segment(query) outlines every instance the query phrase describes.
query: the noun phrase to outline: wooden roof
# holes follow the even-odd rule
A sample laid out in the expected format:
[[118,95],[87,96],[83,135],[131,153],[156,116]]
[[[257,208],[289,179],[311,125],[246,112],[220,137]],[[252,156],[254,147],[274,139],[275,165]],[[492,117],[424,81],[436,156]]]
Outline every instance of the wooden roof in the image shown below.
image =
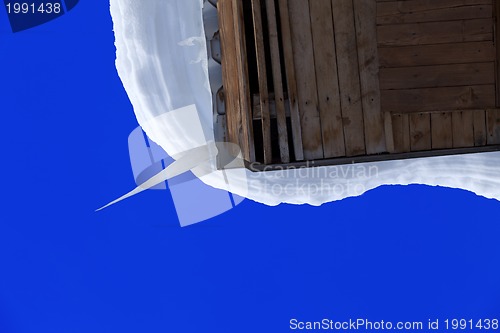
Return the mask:
[[500,143],[500,93],[499,48],[495,34],[500,3],[495,0],[308,0],[219,0],[218,4],[227,131],[227,140],[239,144],[247,161],[281,165],[316,160],[319,165],[469,152],[498,150]]

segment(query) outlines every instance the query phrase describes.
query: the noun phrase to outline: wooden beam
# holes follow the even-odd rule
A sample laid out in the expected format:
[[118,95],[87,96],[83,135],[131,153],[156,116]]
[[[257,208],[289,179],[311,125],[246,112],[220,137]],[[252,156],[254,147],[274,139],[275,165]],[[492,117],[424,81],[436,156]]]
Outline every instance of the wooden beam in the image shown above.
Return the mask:
[[288,0],[290,19],[295,24],[291,25],[291,31],[297,88],[302,134],[302,140],[305,159],[310,160],[319,159],[323,158],[323,148],[320,127],[320,117],[318,103],[316,77],[314,70],[315,66],[312,39],[311,25],[309,5],[309,1],[299,0]]
[[453,20],[461,20],[483,18],[491,18],[493,10],[490,0],[481,0],[472,2],[469,0],[435,0],[431,1],[425,0],[415,0],[413,1],[401,1],[379,2],[377,5],[377,24],[381,25],[394,24],[428,22],[437,22]]
[[386,145],[384,131],[384,122],[381,107],[379,76],[379,65],[377,41],[376,28],[376,0],[353,0],[355,17],[356,33],[356,37],[358,52],[359,74],[360,79],[364,126],[366,153],[371,154],[386,152]]
[[301,128],[301,122],[299,110],[297,91],[297,86],[293,55],[293,53],[290,21],[288,4],[288,0],[278,0],[280,17],[283,49],[283,54],[285,65],[286,78],[288,95],[290,108],[293,142],[295,159],[298,161],[304,160],[303,142]]
[[396,90],[384,90],[381,92],[382,96],[382,110],[396,112],[414,112],[442,110],[484,109],[495,105],[495,85],[479,85],[477,86],[445,87]]
[[432,145],[432,149],[440,149],[453,148],[453,141],[452,120],[452,116],[450,112],[431,113],[431,125]]
[[411,151],[410,140],[410,133],[409,114],[396,114],[392,116],[393,131],[394,153],[400,153],[409,152]]
[[494,16],[495,24],[495,35],[496,57],[496,107],[500,109],[500,0],[493,0],[495,9],[494,13],[495,17]]
[[269,165],[272,161],[271,129],[269,105],[269,97],[267,81],[266,58],[265,53],[264,36],[262,20],[262,9],[260,0],[251,0],[252,13],[254,29],[254,33],[258,78],[260,105],[261,123],[262,127],[264,163]]
[[500,144],[500,109],[491,109],[486,111],[487,125],[487,129],[488,133],[487,142],[488,145],[496,145]]
[[340,99],[337,65],[337,61],[332,14],[332,5],[330,0],[311,0],[310,5],[314,54],[320,117],[321,117],[321,128],[324,156],[326,158],[345,156],[345,152],[344,135]]
[[230,0],[219,1],[217,8],[219,20],[221,44],[222,73],[225,107],[226,113],[228,141],[238,145],[243,150],[242,142],[244,141],[239,129],[239,125],[241,122],[241,118],[237,77],[233,74],[237,72],[236,53],[236,42],[234,32],[232,1]]
[[377,39],[380,46],[395,46],[418,45],[467,42],[482,41],[493,41],[493,22],[491,18],[485,19],[478,19],[458,21],[438,22],[418,23],[394,25],[378,26],[377,31]]
[[449,64],[471,63],[490,62],[496,61],[495,50],[495,45],[490,42],[473,42],[469,43],[459,43],[396,47],[387,47],[379,48],[379,59],[381,68],[395,67],[418,66]]
[[346,149],[346,155],[351,156],[362,155],[366,154],[364,134],[364,128],[362,102],[360,83],[358,58],[356,38],[355,39],[356,32],[354,18],[354,10],[352,0],[332,0],[333,15],[335,31],[335,38],[337,49],[337,57],[339,80],[341,105]]
[[279,44],[277,22],[275,3],[274,0],[266,0],[266,4],[268,28],[270,50],[271,56],[271,62],[276,109],[279,141],[280,156],[282,163],[290,163],[290,158],[288,140],[287,124],[285,110],[285,103],[282,78],[280,53]]
[[411,151],[418,151],[431,150],[432,144],[430,114],[417,113],[409,115],[410,121],[410,143]]
[[453,134],[453,147],[456,148],[473,147],[474,145],[473,115],[472,111],[462,111],[458,112],[452,112]]
[[392,68],[382,68],[380,71],[380,88],[384,90],[395,89],[406,89],[421,88],[442,87],[459,86],[480,85],[495,84],[495,62],[487,62],[485,63],[453,64],[449,65],[423,66]]
[[249,82],[248,66],[245,31],[244,21],[243,4],[240,0],[232,0],[233,9],[234,29],[236,37],[237,45],[236,59],[237,67],[238,86],[240,94],[240,102],[241,122],[240,124],[243,135],[242,149],[244,154],[244,158],[250,162],[255,161],[255,152],[251,111],[251,102]]
[[486,117],[486,113],[485,110],[477,110],[473,112],[473,116],[474,138],[474,144],[476,147],[485,146],[487,143]]
[[394,131],[394,127],[391,113],[389,112],[385,112],[384,115],[384,127],[386,142],[386,148],[387,152],[393,153],[395,152]]

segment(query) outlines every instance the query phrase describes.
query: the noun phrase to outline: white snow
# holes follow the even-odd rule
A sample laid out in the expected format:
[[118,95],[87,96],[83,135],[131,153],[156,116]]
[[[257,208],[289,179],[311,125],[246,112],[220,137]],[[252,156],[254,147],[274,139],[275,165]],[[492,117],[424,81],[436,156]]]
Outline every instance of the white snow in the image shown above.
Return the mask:
[[[111,14],[113,19],[117,52],[116,67],[133,106],[139,123],[150,138],[161,146],[174,159],[178,154],[214,140],[212,102],[208,72],[208,62],[202,14],[203,0],[111,0]],[[241,168],[235,170],[217,171],[213,160],[202,165],[193,172],[198,176],[212,172],[199,178],[208,185],[229,191],[268,205],[283,203],[316,205],[358,195],[382,185],[393,184],[405,185],[412,184],[422,184],[464,189],[485,197],[500,200],[500,152],[392,161],[351,165],[260,172],[254,172]]]

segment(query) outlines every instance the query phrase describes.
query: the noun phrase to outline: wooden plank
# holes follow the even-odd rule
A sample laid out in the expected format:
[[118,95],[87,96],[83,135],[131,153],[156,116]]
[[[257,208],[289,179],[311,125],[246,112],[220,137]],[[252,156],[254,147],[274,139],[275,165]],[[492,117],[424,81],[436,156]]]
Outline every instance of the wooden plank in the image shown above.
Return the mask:
[[394,25],[378,26],[377,31],[377,39],[380,46],[395,46],[418,45],[466,42],[477,41],[493,41],[493,21],[490,17],[485,19],[478,19],[457,21],[437,22],[417,23]]
[[458,8],[481,5],[491,5],[493,0],[431,0],[433,1],[425,0],[391,0],[383,1],[377,0],[377,16],[381,16],[381,17],[393,15],[401,13],[410,13],[429,12],[442,9]]
[[265,53],[264,38],[262,19],[262,9],[260,0],[251,0],[252,13],[254,30],[255,44],[258,79],[261,114],[261,118],[263,142],[263,147],[264,163],[268,164],[272,163],[271,127],[269,105],[269,100],[267,80],[266,59]]
[[289,0],[289,5],[290,21],[295,23],[291,27],[291,32],[296,79],[297,79],[297,88],[302,134],[302,140],[305,159],[310,160],[319,159],[323,158],[323,148],[320,127],[321,129],[317,92],[316,77],[313,69],[315,65],[313,49],[309,5],[309,1],[297,0]]
[[390,112],[385,112],[384,117],[384,127],[386,143],[386,151],[391,153],[395,153],[395,148],[393,124],[392,116]]
[[384,68],[380,70],[380,89],[402,89],[457,86],[476,85],[495,84],[495,76],[494,71],[495,65],[493,61],[488,63],[480,63],[460,64],[429,66],[403,67],[401,68]]
[[488,145],[495,145],[500,144],[500,109],[490,109],[486,111],[487,125],[487,129],[488,133],[487,142]]
[[396,153],[411,152],[410,141],[410,133],[409,114],[396,114],[392,116],[393,131],[394,151]]
[[455,148],[474,147],[473,115],[472,111],[460,111],[458,112],[453,112],[452,115],[453,137],[453,147]]
[[484,146],[487,144],[487,140],[486,119],[485,110],[475,110],[473,113],[473,117],[474,139],[474,145],[477,147]]
[[470,43],[460,43],[418,46],[392,47],[388,47],[378,48],[380,67],[395,67],[418,66],[450,64],[489,62],[496,61],[495,50],[494,44],[490,42],[474,42]]
[[275,95],[279,144],[281,163],[290,163],[290,158],[288,140],[287,122],[285,112],[285,102],[282,79],[280,54],[277,23],[275,3],[274,0],[266,0],[267,17],[269,41],[272,65],[273,83]]
[[237,78],[233,73],[237,72],[236,53],[236,43],[235,39],[232,9],[232,1],[220,1],[217,6],[218,10],[219,24],[220,28],[221,48],[222,72],[225,105],[227,124],[227,129],[228,141],[238,145],[243,149],[241,142],[244,141],[238,125],[241,121],[240,107],[239,102],[239,94]]
[[483,85],[481,86],[447,87],[398,90],[383,90],[381,93],[382,110],[387,111],[415,112],[441,110],[445,111],[450,110],[481,109],[485,109],[495,105],[495,85]]
[[494,20],[495,18],[495,34],[496,56],[496,107],[500,107],[500,0],[493,0],[494,1],[495,15]]
[[233,0],[233,10],[234,28],[236,37],[237,45],[236,59],[237,65],[238,87],[240,92],[240,105],[241,121],[240,126],[243,133],[243,142],[240,142],[245,159],[251,162],[255,161],[255,153],[253,133],[253,128],[251,112],[251,98],[250,93],[247,56],[243,9],[243,4],[238,0]]
[[429,150],[432,148],[431,137],[431,127],[430,114],[419,113],[409,115],[410,123],[410,143],[411,151],[418,151]]
[[359,71],[363,111],[366,152],[368,154],[375,154],[387,151],[384,129],[384,119],[381,111],[379,77],[379,65],[376,34],[376,2],[373,0],[353,0],[354,7],[358,56]]
[[331,0],[312,0],[310,4],[311,17],[315,64],[320,116],[324,155],[325,158],[345,156],[344,132],[343,130],[337,67],[337,61],[332,14]]
[[337,50],[337,58],[341,105],[346,151],[347,156],[361,155],[366,154],[364,135],[363,113],[362,106],[360,86],[357,49],[356,38],[352,38],[356,33],[354,22],[353,4],[352,0],[332,0],[333,13],[335,32],[335,38]]
[[453,147],[452,117],[451,112],[441,112],[432,114],[431,115],[432,149],[444,149]]
[[431,2],[426,0],[420,0],[416,1],[396,1],[377,3],[377,24],[383,25],[388,24],[414,23],[421,22],[436,22],[454,20],[459,20],[483,18],[488,18],[492,17],[493,8],[491,0],[479,0],[472,4],[468,1],[458,0],[448,0],[442,1],[436,0]]
[[290,112],[291,116],[292,135],[293,141],[295,159],[298,161],[304,160],[304,155],[302,139],[301,124],[297,93],[297,86],[294,63],[290,22],[288,6],[288,0],[278,0],[281,26],[281,30],[283,49],[283,55],[285,66],[286,78]]

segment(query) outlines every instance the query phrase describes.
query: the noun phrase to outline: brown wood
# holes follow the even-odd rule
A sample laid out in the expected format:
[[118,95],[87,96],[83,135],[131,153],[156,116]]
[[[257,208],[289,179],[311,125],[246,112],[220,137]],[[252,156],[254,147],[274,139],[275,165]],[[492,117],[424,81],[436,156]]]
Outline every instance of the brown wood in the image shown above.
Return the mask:
[[431,127],[430,114],[420,113],[417,113],[409,115],[410,125],[410,143],[411,151],[420,151],[429,150],[432,148],[431,137]]
[[488,145],[496,145],[500,144],[500,109],[491,109],[486,111],[487,125],[487,129],[488,133],[487,142]]
[[410,133],[409,114],[396,114],[392,116],[394,149],[394,153],[410,152],[411,149],[410,144]]
[[495,39],[494,39],[496,46],[496,107],[500,107],[500,41],[499,43],[500,37],[500,0],[493,0],[495,9],[494,13],[495,17],[494,16],[495,22]]
[[301,0],[289,0],[290,21],[295,23],[291,27],[292,42],[298,93],[299,109],[301,120],[302,137],[304,154],[305,160],[323,159],[323,148],[320,128],[321,128],[317,93],[317,89],[315,71],[312,70],[315,66],[313,49],[309,5],[309,2]]
[[453,148],[453,143],[452,120],[452,116],[450,112],[440,112],[438,113],[431,114],[431,120],[432,142],[432,149],[438,149]]
[[256,55],[259,90],[261,122],[262,126],[264,163],[269,165],[272,161],[271,130],[270,114],[269,107],[269,100],[267,80],[266,60],[265,56],[264,35],[262,21],[262,10],[260,0],[251,0],[255,42]]
[[278,135],[281,163],[286,163],[290,162],[290,158],[288,142],[288,136],[285,109],[285,102],[282,79],[281,66],[277,23],[276,16],[276,10],[274,0],[266,0],[267,17],[269,42],[270,48],[272,67],[272,73],[276,107]]
[[377,4],[377,15],[382,17],[390,15],[406,13],[417,13],[437,10],[441,9],[458,8],[474,6],[486,4],[492,5],[492,0],[431,0],[433,1],[425,0],[376,0]]
[[420,111],[449,110],[479,109],[491,107],[495,105],[495,85],[484,85],[482,86],[448,87],[440,88],[428,88],[400,90],[386,90],[382,91],[382,110],[389,111],[420,112]]
[[346,156],[362,155],[366,153],[365,147],[364,132],[363,115],[360,86],[358,60],[356,38],[352,37],[356,35],[354,20],[353,5],[352,0],[332,0],[332,4],[337,52],[338,73],[339,79],[341,105],[346,151]]
[[380,70],[380,85],[381,89],[400,89],[419,88],[442,87],[495,84],[494,61],[487,63],[480,63],[460,64],[429,66],[403,67],[401,68],[385,68]]
[[474,145],[473,115],[472,111],[461,111],[452,113],[453,133],[453,147],[456,148],[473,147]]
[[[236,53],[236,39],[234,33],[234,29],[232,9],[232,1],[220,1],[218,5],[218,11],[220,30],[222,61],[222,73],[224,85],[224,95],[227,124],[227,133],[229,141],[242,147],[243,138],[238,125],[241,121],[241,117],[239,99],[239,94],[237,77],[233,74],[237,72]],[[244,156],[248,155],[242,152]]]
[[364,0],[353,0],[355,17],[356,31],[356,37],[358,52],[359,73],[360,79],[363,112],[366,152],[368,154],[375,154],[387,151],[385,139],[383,116],[381,110],[379,78],[379,65],[376,32],[376,2],[373,0],[368,1]]
[[281,26],[281,30],[283,49],[283,55],[285,66],[288,96],[289,100],[290,116],[292,128],[292,134],[295,158],[296,160],[300,161],[304,160],[304,154],[302,142],[302,135],[300,121],[300,116],[297,93],[297,87],[294,63],[290,22],[288,6],[288,0],[278,0]]
[[[224,94],[228,140],[240,145],[245,159],[250,162],[255,159],[254,143],[264,154],[264,163],[271,165],[279,160],[282,165],[291,165],[304,159],[321,163],[325,161],[372,161],[375,155],[383,159],[404,156],[409,157],[500,149],[500,110],[496,107],[500,89],[496,45],[493,39],[497,24],[498,0],[470,0],[249,0],[219,0]],[[254,118],[262,123],[262,138],[254,142],[252,125]],[[247,54],[246,39],[250,36],[255,39],[249,49],[256,54]],[[245,33],[246,25],[252,18],[254,31]],[[288,136],[291,132],[294,154],[290,154]],[[291,130],[287,128],[287,115],[291,121]],[[278,123],[270,125],[273,117]],[[253,16],[243,19],[243,14]]]
[[243,142],[240,142],[245,159],[249,161],[255,161],[255,154],[251,108],[248,68],[246,46],[246,42],[244,22],[243,11],[243,4],[238,0],[233,0],[233,10],[234,28],[238,47],[237,48],[236,56],[238,79],[238,86],[240,94],[240,103],[241,123],[238,124],[240,127],[243,134]]
[[395,24],[425,22],[434,22],[454,20],[459,20],[483,18],[490,18],[492,15],[492,4],[491,0],[479,0],[475,1],[463,0],[436,0],[432,1],[422,0],[416,1],[402,1],[380,2],[376,5],[378,14],[377,21],[378,24]]
[[386,112],[384,115],[384,126],[386,145],[386,151],[391,153],[395,153],[395,144],[394,139],[393,123],[392,116],[390,112]]
[[491,18],[486,19],[480,19],[457,21],[402,24],[395,26],[379,26],[377,29],[377,36],[379,45],[384,46],[394,46],[417,45],[436,44],[479,41],[489,41],[493,40],[493,22]]
[[474,144],[477,148],[478,147],[486,145],[487,141],[486,119],[485,110],[477,110],[473,112],[473,116],[474,138]]
[[495,45],[490,42],[473,42],[471,43],[464,43],[446,44],[419,46],[391,47],[387,47],[379,48],[379,59],[381,67],[398,67],[454,64],[467,63],[492,62],[496,60],[495,55]]
[[345,156],[344,132],[343,128],[340,101],[336,54],[331,0],[312,0],[310,4],[311,20],[316,71],[317,89],[319,104],[319,109],[321,120],[321,128],[324,156],[326,158]]

